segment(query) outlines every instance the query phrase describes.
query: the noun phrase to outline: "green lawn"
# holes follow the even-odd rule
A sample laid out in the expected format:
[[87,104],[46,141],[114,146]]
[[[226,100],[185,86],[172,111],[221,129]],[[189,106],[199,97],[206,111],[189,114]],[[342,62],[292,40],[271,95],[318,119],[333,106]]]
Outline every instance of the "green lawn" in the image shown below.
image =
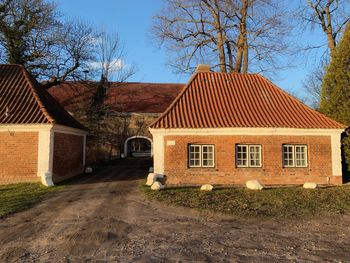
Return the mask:
[[198,209],[230,214],[243,217],[263,217],[286,218],[304,217],[315,216],[326,214],[339,214],[350,213],[350,185],[342,186],[313,189],[304,189],[300,187],[271,188],[260,191],[255,191],[244,188],[235,188],[215,189],[211,192],[200,191],[199,188],[170,188],[160,191],[152,191],[149,187],[141,186],[142,191],[150,198],[170,204]]
[[46,187],[39,183],[18,183],[20,184],[0,185],[0,218],[13,213],[26,209],[30,207],[36,203],[42,200],[51,192],[55,191],[61,187],[54,186],[56,187]]

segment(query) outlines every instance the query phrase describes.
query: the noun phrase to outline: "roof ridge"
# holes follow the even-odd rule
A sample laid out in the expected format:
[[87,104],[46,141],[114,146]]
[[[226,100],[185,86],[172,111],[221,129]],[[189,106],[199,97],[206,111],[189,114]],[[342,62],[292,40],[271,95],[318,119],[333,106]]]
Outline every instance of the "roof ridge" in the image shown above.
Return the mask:
[[[126,82],[110,81],[107,83],[112,84],[144,84],[161,85],[185,85],[185,83],[166,82],[148,82],[134,81]],[[71,80],[65,80],[67,81],[63,81],[61,84],[57,84],[59,85],[66,84],[64,83],[71,84],[69,83],[75,84],[75,83],[79,84],[83,84],[87,82],[90,83],[94,84],[98,84],[100,82],[98,81],[89,81]]]
[[50,123],[55,123],[55,121],[53,117],[48,113],[45,107],[38,94],[37,88],[41,88],[41,86],[39,87],[40,84],[29,75],[29,73],[23,65],[18,65],[21,70],[23,73],[25,78],[29,84],[29,86],[34,97],[36,101],[39,105],[39,107],[41,111]]

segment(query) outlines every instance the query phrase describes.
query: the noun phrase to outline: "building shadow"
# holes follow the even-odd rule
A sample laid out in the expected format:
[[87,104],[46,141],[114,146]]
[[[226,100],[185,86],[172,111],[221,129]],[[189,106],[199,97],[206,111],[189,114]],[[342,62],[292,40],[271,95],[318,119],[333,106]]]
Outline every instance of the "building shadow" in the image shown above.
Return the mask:
[[142,179],[146,179],[147,175],[149,172],[149,168],[153,165],[152,158],[126,158],[124,159],[116,159],[94,167],[92,173],[84,173],[59,183],[56,185],[71,185],[92,184],[109,182],[126,181],[136,181]]

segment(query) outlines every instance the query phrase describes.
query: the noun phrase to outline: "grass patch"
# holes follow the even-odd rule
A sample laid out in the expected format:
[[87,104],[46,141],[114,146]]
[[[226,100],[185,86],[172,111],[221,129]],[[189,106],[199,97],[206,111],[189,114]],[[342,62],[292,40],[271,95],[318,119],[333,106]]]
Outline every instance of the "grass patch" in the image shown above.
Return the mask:
[[44,186],[40,183],[18,183],[20,184],[0,185],[0,218],[5,217],[5,216],[28,208],[32,206],[36,203],[44,199],[48,194],[61,188],[61,186],[49,187]]
[[254,191],[243,188],[235,188],[215,189],[210,192],[200,191],[199,188],[170,188],[160,191],[152,191],[149,187],[141,186],[141,190],[150,198],[173,205],[188,207],[197,209],[230,214],[243,217],[261,217],[288,218],[316,216],[324,214],[344,214],[350,212],[350,186],[341,186],[313,189],[304,189],[301,187],[291,187],[264,189],[263,191]]

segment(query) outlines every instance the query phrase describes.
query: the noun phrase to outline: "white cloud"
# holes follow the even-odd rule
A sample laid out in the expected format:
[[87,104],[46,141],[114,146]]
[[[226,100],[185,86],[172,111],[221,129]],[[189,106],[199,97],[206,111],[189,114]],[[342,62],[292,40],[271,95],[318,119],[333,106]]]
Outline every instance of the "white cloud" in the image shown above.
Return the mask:
[[[109,69],[110,67],[110,72],[114,72],[122,69],[126,66],[123,60],[118,58],[111,60],[110,64]],[[102,63],[97,61],[92,61],[94,62],[89,62],[89,67],[94,70],[96,70],[101,69],[102,65]],[[107,67],[106,63],[104,63],[103,68],[105,68]]]

